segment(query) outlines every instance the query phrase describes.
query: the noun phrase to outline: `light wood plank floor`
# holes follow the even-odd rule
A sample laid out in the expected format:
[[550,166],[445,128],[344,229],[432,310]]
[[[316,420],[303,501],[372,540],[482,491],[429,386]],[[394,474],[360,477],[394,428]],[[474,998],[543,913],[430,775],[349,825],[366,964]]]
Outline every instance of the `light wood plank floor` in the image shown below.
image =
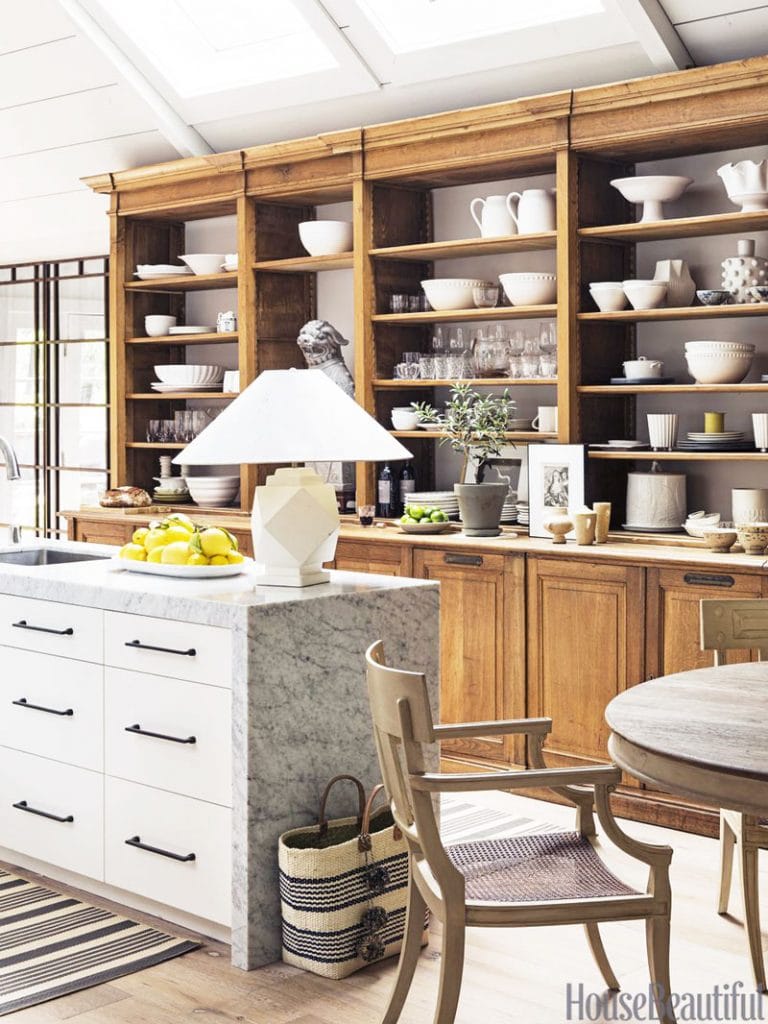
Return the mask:
[[[9,1018],[16,1024],[47,1024],[64,1021],[92,1024],[376,1024],[393,980],[393,960],[336,983],[278,964],[245,974],[230,967],[226,948],[209,943],[199,951],[109,984],[22,1011]],[[467,963],[457,1024],[559,1024],[566,1019],[566,984],[583,982],[586,992],[601,991],[600,980],[580,928],[531,928],[518,930],[470,930]],[[747,955],[740,919],[740,892],[735,882],[732,918],[722,918],[715,914],[718,854],[716,841],[646,825],[624,823],[629,832],[648,841],[669,843],[675,850],[672,868],[673,893],[672,983],[676,990],[703,992],[741,980],[751,992]],[[608,953],[624,991],[645,991],[647,980],[643,923],[604,925],[603,934]],[[439,964],[439,935],[435,933],[423,956],[401,1024],[425,1024],[432,1020]],[[505,794],[473,795],[472,799],[522,816],[569,826],[573,820],[568,808]],[[642,884],[645,874],[606,846],[607,859],[627,881]],[[764,906],[768,901],[768,859],[764,857],[761,878]],[[768,998],[763,1011],[768,1018]]]

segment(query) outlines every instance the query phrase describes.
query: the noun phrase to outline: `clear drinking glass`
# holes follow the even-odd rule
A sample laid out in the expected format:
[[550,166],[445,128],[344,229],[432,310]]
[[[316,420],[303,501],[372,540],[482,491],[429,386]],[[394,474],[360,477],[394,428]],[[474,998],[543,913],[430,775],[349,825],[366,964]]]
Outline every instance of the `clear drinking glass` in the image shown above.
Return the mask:
[[464,372],[464,357],[463,352],[449,354],[447,358],[447,377],[452,380],[461,379]]
[[157,419],[152,419],[147,421],[146,438],[147,442],[154,443],[161,441],[162,421]]
[[408,312],[418,312],[422,311],[422,295],[408,295]]
[[547,378],[554,378],[557,374],[557,358],[555,354],[550,352],[551,353],[545,353],[540,357],[539,366],[542,377]]
[[419,362],[419,371],[421,379],[435,379],[435,358],[432,356],[421,355]]
[[518,356],[522,354],[525,346],[525,335],[522,329],[517,328],[511,331],[509,338],[510,353],[514,356]]
[[172,419],[164,419],[160,421],[160,434],[158,440],[163,443],[173,442],[176,440],[175,431],[175,421]]
[[449,375],[448,368],[448,355],[436,355],[434,358],[434,379],[441,380],[448,379]]
[[519,379],[523,377],[521,364],[522,356],[519,354],[511,354],[509,361],[509,376],[513,379]]
[[540,324],[539,339],[539,348],[542,353],[551,353],[556,351],[557,345],[557,334],[555,321],[546,321]]
[[499,297],[499,285],[482,285],[480,286],[474,286],[472,290],[474,307],[478,308],[493,307],[497,305]]
[[539,364],[541,358],[537,355],[526,353],[520,356],[521,375],[523,379],[532,379],[536,378],[540,375]]
[[422,353],[414,351],[409,351],[402,354],[402,362],[409,363],[419,363]]
[[389,307],[391,313],[405,313],[409,311],[410,301],[410,295],[399,293],[395,293],[390,296]]

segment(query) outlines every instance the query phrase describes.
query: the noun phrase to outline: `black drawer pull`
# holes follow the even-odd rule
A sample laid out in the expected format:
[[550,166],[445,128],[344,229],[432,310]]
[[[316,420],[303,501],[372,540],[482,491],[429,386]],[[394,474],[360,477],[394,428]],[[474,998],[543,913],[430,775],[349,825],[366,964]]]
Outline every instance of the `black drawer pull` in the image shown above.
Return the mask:
[[728,588],[734,586],[735,582],[733,576],[725,574],[715,574],[690,572],[684,575],[684,582],[691,585],[708,586]]
[[126,727],[124,731],[135,734],[168,741],[181,744],[196,744],[196,738],[194,735],[185,738],[141,729],[141,725],[137,723],[133,725]]
[[65,716],[70,717],[74,715],[73,709],[69,708],[64,710],[60,710],[35,704],[29,703],[26,698],[22,698],[12,701],[12,705],[60,716]]
[[194,647],[187,650],[181,650],[145,644],[138,640],[133,641],[126,642],[125,645],[133,648],[164,653],[169,653],[177,655],[194,657],[198,653]]
[[447,564],[452,564],[472,566],[483,566],[483,556],[475,555],[453,554],[444,554],[443,561]]
[[27,801],[23,800],[11,805],[16,809],[60,823],[74,823],[74,818],[72,815],[60,816],[29,806]]
[[192,862],[196,860],[196,856],[193,852],[185,855],[177,854],[173,852],[142,843],[139,836],[135,836],[125,841],[125,844],[145,851],[181,862]]
[[22,619],[17,622],[12,623],[12,627],[33,631],[46,633],[61,636],[70,636],[74,635],[74,629],[70,627],[60,630],[52,628],[39,626],[30,625],[26,620]]

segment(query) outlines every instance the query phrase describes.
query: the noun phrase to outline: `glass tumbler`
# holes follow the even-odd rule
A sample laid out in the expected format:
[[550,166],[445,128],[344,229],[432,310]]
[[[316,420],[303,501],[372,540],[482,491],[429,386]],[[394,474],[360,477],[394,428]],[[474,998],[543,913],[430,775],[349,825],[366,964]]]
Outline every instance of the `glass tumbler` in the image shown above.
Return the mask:
[[539,356],[527,353],[520,356],[521,375],[523,379],[532,379],[537,378],[540,374],[539,365],[540,361]]
[[431,356],[421,355],[419,362],[419,368],[420,378],[425,379],[435,379],[435,357]]
[[389,307],[391,313],[404,313],[409,312],[410,304],[410,295],[399,293],[393,293],[390,297]]
[[444,355],[436,355],[434,358],[434,379],[439,380],[445,380],[449,378],[448,365],[448,356]]
[[540,358],[540,370],[542,377],[549,378],[554,378],[557,374],[557,359],[555,354],[551,352],[543,354]]
[[162,425],[162,421],[158,419],[152,419],[147,422],[146,437],[147,442],[151,443],[161,441]]
[[499,297],[499,285],[482,285],[480,286],[474,286],[472,290],[474,307],[478,308],[493,307],[497,305]]

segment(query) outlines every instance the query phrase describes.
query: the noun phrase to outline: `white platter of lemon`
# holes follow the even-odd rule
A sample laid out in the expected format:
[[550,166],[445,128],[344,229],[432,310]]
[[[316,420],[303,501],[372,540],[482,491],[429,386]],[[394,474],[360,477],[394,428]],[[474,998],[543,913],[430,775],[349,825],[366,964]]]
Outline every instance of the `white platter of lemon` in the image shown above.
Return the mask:
[[254,563],[239,552],[236,538],[223,527],[209,526],[197,526],[185,513],[174,513],[163,519],[151,522],[148,527],[142,527],[134,531],[131,541],[122,547],[114,562],[121,570],[160,576],[184,578],[218,578],[237,575],[247,570]]

